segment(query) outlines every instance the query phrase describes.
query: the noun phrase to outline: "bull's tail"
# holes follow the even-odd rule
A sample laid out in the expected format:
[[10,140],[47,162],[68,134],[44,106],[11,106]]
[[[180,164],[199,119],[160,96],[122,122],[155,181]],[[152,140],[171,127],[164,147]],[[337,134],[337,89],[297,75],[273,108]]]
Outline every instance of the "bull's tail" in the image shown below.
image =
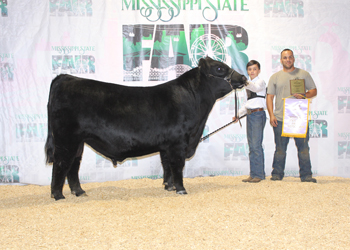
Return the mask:
[[50,119],[48,119],[48,132],[47,139],[45,144],[46,162],[47,163],[53,163],[54,159],[54,146],[52,132],[51,130]]
[[46,162],[47,163],[53,163],[54,159],[54,140],[52,132],[51,123],[51,112],[50,108],[52,92],[53,87],[54,83],[58,78],[59,76],[52,81],[50,88],[49,97],[49,98],[47,106],[48,124],[47,139],[45,144]]

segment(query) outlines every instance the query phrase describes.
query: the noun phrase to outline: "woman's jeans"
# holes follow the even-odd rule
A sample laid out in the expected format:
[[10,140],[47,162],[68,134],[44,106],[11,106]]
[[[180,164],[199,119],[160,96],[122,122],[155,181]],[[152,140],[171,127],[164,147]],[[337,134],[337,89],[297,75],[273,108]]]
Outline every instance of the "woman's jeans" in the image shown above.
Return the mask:
[[247,115],[247,137],[249,148],[250,172],[250,177],[255,178],[265,179],[264,151],[262,146],[263,138],[263,133],[266,122],[266,116],[265,111],[258,111]]
[[[282,132],[282,128],[283,122],[279,120],[277,127],[273,127],[275,139],[275,143],[276,147],[274,155],[272,176],[277,176],[283,179],[284,175],[286,157],[286,153],[287,147],[290,137],[281,137]],[[309,141],[309,131],[306,132],[306,138],[294,138],[297,149],[298,150],[299,168],[300,177],[302,180],[308,177],[312,177],[311,166],[308,141]]]

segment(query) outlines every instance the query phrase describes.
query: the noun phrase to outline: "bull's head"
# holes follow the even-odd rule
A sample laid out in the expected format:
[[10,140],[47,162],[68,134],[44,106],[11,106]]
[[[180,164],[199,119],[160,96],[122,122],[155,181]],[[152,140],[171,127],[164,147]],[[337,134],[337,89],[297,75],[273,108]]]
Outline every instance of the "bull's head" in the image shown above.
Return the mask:
[[247,85],[247,78],[243,75],[240,74],[231,68],[226,64],[222,62],[216,61],[209,57],[205,57],[207,58],[201,58],[199,62],[198,67],[199,67],[201,72],[207,75],[208,77],[219,78],[226,81],[231,85],[232,89],[238,89],[243,87]]
[[[218,80],[225,81],[232,87],[231,92],[234,88],[235,92],[235,117],[239,119],[238,115],[237,94],[236,90],[243,87],[247,85],[247,78],[243,75],[240,74],[234,70],[224,63],[214,60],[209,57],[205,57],[207,58],[201,58],[198,65],[199,68],[201,73],[206,75],[208,78],[212,78]],[[224,94],[222,96],[228,93],[226,88],[226,90],[220,94]]]

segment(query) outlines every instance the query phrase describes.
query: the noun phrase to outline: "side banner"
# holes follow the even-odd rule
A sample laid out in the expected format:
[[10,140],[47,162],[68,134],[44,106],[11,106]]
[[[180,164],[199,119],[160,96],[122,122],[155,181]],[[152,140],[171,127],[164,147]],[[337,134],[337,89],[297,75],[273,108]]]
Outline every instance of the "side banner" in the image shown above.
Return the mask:
[[[240,73],[247,76],[246,65],[250,60],[257,60],[261,65],[260,78],[267,83],[272,74],[281,70],[280,53],[285,48],[293,49],[295,58],[295,67],[308,71],[314,80],[317,88],[317,95],[310,104],[308,128],[310,140],[310,153],[314,175],[328,175],[350,177],[350,76],[347,72],[350,65],[350,33],[347,26],[349,1],[289,0],[126,0],[117,1],[96,0],[2,0],[0,6],[0,183],[17,183],[47,185],[51,183],[52,165],[46,164],[44,147],[47,136],[47,106],[50,84],[53,78],[60,74],[67,74],[85,78],[129,86],[154,86],[171,80],[196,67],[200,58],[208,56],[225,63]],[[232,176],[249,174],[249,149],[246,132],[246,120],[242,118],[242,127],[234,123],[199,144],[194,156],[186,161],[183,172],[185,177],[225,175]],[[163,172],[159,153],[127,159],[115,169],[109,160],[85,145],[79,176],[81,182],[99,182],[135,178],[162,178]],[[203,132],[204,136],[232,121],[236,108],[234,92],[217,101],[210,113]],[[271,172],[275,147],[273,129],[267,122],[264,132],[265,171],[268,176]],[[290,143],[284,176],[299,176],[299,168],[294,147]],[[246,90],[238,90],[238,108],[245,103]],[[290,124],[296,123],[297,114],[291,113],[289,120]]]
[[288,137],[306,138],[306,136],[308,125],[308,119],[309,107],[310,99],[300,99],[284,98],[283,122],[282,132],[282,136]]

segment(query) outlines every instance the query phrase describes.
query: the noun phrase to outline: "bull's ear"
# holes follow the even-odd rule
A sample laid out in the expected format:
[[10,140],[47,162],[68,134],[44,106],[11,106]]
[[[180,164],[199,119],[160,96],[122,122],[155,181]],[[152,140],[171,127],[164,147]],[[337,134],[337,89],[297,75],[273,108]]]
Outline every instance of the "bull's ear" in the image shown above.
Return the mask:
[[210,65],[207,59],[208,57],[204,58],[202,58],[199,60],[198,67],[202,70],[200,71],[205,71],[209,70],[210,66]]

